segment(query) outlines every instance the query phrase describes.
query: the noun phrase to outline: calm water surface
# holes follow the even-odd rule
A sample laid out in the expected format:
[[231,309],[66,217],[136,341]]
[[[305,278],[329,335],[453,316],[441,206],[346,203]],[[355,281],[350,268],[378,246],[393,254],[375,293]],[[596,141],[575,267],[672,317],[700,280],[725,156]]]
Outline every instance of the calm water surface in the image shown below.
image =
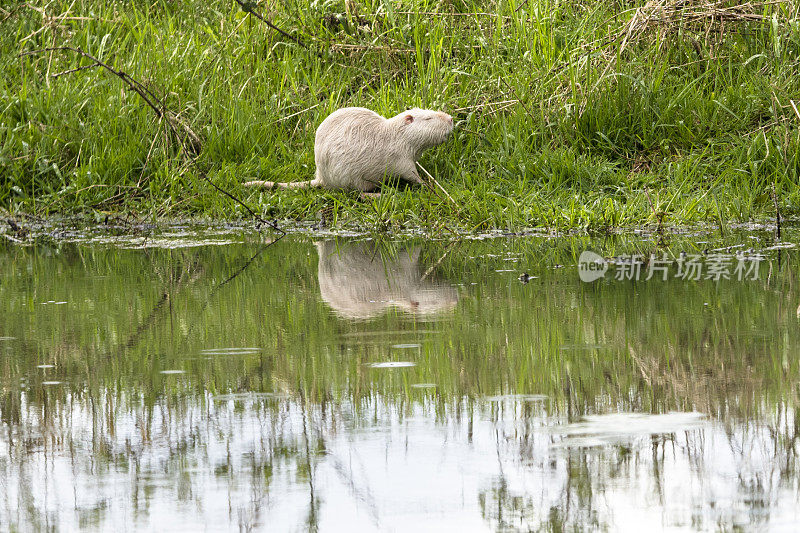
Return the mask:
[[[794,414],[800,374],[800,263],[791,231],[777,244],[771,232],[698,232],[670,238],[665,249],[647,235],[606,238],[527,237],[451,242],[289,237],[270,245],[257,236],[225,233],[200,236],[174,232],[149,238],[26,246],[0,245],[0,530],[418,531],[639,530],[643,527],[680,530],[793,529],[798,521],[800,420]],[[586,249],[600,254],[604,275],[591,283],[580,280],[577,263]]]

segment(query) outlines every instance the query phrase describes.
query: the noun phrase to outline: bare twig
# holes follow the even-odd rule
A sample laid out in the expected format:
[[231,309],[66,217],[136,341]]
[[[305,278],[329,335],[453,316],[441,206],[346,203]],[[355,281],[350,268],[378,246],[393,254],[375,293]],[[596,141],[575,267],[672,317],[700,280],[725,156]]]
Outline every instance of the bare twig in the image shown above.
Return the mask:
[[[254,219],[261,223],[269,226],[281,233],[286,233],[275,223],[264,219],[257,214],[239,198],[215,184],[197,164],[197,157],[202,145],[200,139],[180,117],[168,109],[163,101],[148,88],[138,81],[123,71],[115,69],[106,63],[78,48],[67,46],[58,46],[22,53],[21,57],[51,51],[71,51],[94,61],[94,66],[102,67],[119,78],[132,90],[137,93],[156,114],[158,118],[165,119],[170,128],[177,138],[181,148],[189,163],[198,173],[199,177],[208,183],[215,189],[243,207]],[[103,201],[108,202],[119,197],[123,194],[119,193]],[[178,126],[183,130],[184,135],[179,135]],[[72,69],[73,72],[82,69]],[[70,72],[66,70],[63,74]]]
[[[514,101],[511,103],[509,103],[502,106],[495,107],[490,110],[486,111],[482,111],[482,115],[484,118],[492,115],[497,114],[513,107],[519,103],[518,101]],[[464,128],[459,128],[463,131],[467,132],[468,130]],[[471,132],[474,134],[476,132]]]
[[779,205],[774,185],[773,185],[770,192],[774,204],[776,216],[776,236],[777,240],[780,240],[781,234],[781,218]]
[[513,105],[521,102],[515,99],[510,100],[504,100],[496,102],[490,102],[468,106],[454,109],[453,112],[458,112],[477,109],[481,109],[481,111],[484,107],[497,106],[503,106],[503,108],[509,105]]
[[250,207],[237,197],[217,185],[201,170],[195,165],[195,160],[192,158],[191,162],[199,172],[199,176],[212,186],[215,189],[243,207],[253,218],[261,223],[269,226],[282,234],[287,233],[279,227],[275,222],[265,220],[253,211]]
[[94,64],[81,66],[54,74],[50,75],[54,79],[64,75],[69,74],[83,70],[94,68],[100,66],[100,65],[96,63]]
[[656,230],[659,236],[659,244],[662,245],[664,244],[664,231],[663,220],[666,213],[663,211],[657,211],[654,205],[650,196],[649,191],[646,186],[644,190],[654,216],[656,217],[657,224],[657,228]]
[[21,4],[11,8],[8,12],[4,9],[0,8],[0,12],[4,15],[2,19],[0,19],[0,22],[4,22],[14,15],[15,15],[18,10],[22,7],[26,5],[25,4]]
[[416,53],[416,49],[398,48],[390,46],[378,45],[366,45],[346,44],[336,43],[331,45],[331,50],[366,51],[384,51],[398,53],[406,53],[411,54]]
[[515,98],[523,107],[530,117],[535,121],[535,117],[531,111],[522,99],[517,95],[516,91],[505,79],[501,77],[500,79],[503,83],[511,92]]
[[798,111],[798,109],[795,103],[795,101],[790,99],[790,103],[798,119],[800,119],[800,111]]
[[434,264],[429,267],[420,279],[420,281],[424,281],[441,263],[443,261],[450,251],[455,245],[458,241],[451,241],[447,247],[444,252],[440,257]]
[[399,15],[409,15],[432,16],[466,17],[480,16],[487,17],[507,19],[511,19],[512,17],[500,15],[488,12],[434,12],[426,11],[428,12],[412,11],[396,11],[395,13]]
[[[189,139],[192,152],[198,153],[202,144],[199,137],[181,118],[167,109],[165,103],[147,87],[123,71],[114,68],[92,55],[85,52],[79,48],[68,46],[55,46],[23,53],[21,56],[35,55],[46,52],[59,51],[71,51],[91,60],[98,66],[102,67],[119,78],[132,90],[137,93],[156,114],[160,118],[166,118],[169,125],[178,138],[185,137]],[[183,136],[178,132],[179,127],[183,132]]]
[[270,124],[268,126],[274,125],[289,119],[290,118],[294,117],[309,111],[319,106],[321,104],[316,104],[314,105],[296,112],[281,118],[274,121]]
[[[246,13],[251,14],[263,22],[269,27],[293,42],[310,51],[311,51],[308,45],[301,40],[278,27],[255,10],[255,3],[251,1],[236,0],[236,1]],[[319,53],[314,52],[317,56],[322,57]]]
[[[453,204],[456,208],[460,210],[460,206],[456,202],[429,172],[417,161],[417,166],[423,171],[430,181],[438,187]],[[433,193],[436,193],[435,189]]]

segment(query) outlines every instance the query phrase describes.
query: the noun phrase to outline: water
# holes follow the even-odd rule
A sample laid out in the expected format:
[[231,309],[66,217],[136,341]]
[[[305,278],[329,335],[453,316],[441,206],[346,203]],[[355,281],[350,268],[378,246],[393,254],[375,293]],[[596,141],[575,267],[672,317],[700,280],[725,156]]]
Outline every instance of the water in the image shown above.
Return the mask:
[[[667,249],[656,247],[657,236],[590,238],[550,237],[392,242],[353,238],[285,238],[271,245],[256,236],[222,232],[207,236],[185,231],[122,239],[96,237],[24,247],[4,245],[0,248],[0,530],[56,530],[483,531],[669,528],[680,530],[793,529],[798,519],[798,383],[800,264],[790,231],[779,244],[768,231],[701,232],[670,236]],[[581,281],[576,263],[586,249],[597,253],[607,272],[592,283]],[[642,266],[640,280],[628,279],[632,255],[651,256],[663,261]],[[706,269],[698,280],[677,277],[679,258],[683,275],[694,260]],[[704,279],[714,264],[726,264],[729,279]],[[650,265],[667,267],[645,280]]]

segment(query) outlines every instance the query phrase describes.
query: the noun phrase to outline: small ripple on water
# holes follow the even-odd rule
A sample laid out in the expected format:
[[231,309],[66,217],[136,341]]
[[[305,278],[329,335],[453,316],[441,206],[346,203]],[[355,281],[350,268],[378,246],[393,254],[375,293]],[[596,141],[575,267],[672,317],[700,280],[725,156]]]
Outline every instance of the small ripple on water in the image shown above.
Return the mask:
[[86,242],[93,244],[113,245],[122,249],[146,249],[150,248],[173,249],[189,248],[211,246],[219,246],[239,243],[238,240],[230,239],[223,236],[212,238],[205,236],[199,236],[187,233],[175,233],[157,237],[147,236],[148,237],[128,236],[99,237],[88,239]]
[[255,354],[261,352],[261,348],[255,347],[232,347],[230,348],[221,348],[207,349],[201,350],[201,354],[208,355],[250,355]]
[[545,401],[548,399],[548,395],[536,394],[507,394],[505,395],[498,395],[485,397],[484,400],[488,402],[502,402],[506,401],[513,402],[536,402]]
[[421,347],[421,344],[415,343],[410,343],[406,344],[396,344],[391,346],[392,348],[399,349],[408,349],[417,348]]
[[399,361],[395,362],[388,362],[372,363],[367,366],[374,368],[394,368],[411,367],[416,366],[416,363],[407,361]]
[[693,411],[691,412],[672,412],[661,414],[633,413],[617,413],[586,416],[580,421],[554,428],[552,433],[565,436],[563,440],[554,446],[567,447],[589,447],[613,444],[626,441],[639,436],[659,434],[667,434],[699,428],[708,422],[705,414]]
[[351,332],[341,333],[339,336],[343,338],[362,338],[381,337],[400,336],[419,335],[440,333],[439,331],[431,329],[416,329],[412,330],[386,330],[364,331]]
[[185,370],[173,369],[169,369],[171,370],[163,370],[159,372],[162,374],[182,374],[186,372]]
[[228,393],[213,395],[212,398],[216,401],[241,401],[259,399],[288,399],[292,396],[283,393],[261,392],[241,392],[239,393]]
[[589,350],[602,349],[609,348],[609,346],[600,344],[564,344],[559,347],[560,350],[568,351],[566,350]]

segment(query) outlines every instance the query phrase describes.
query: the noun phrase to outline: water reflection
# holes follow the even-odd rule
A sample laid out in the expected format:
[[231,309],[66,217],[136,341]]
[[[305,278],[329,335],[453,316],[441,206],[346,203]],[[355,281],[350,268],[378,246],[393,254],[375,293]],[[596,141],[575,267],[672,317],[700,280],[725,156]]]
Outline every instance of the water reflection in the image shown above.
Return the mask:
[[[0,523],[5,529],[352,530],[490,530],[634,529],[643,523],[687,529],[791,528],[797,520],[799,421],[797,417],[800,335],[796,314],[800,260],[790,251],[769,266],[769,277],[751,282],[580,282],[571,264],[587,243],[577,240],[389,244],[343,241],[314,244],[286,239],[270,247],[241,245],[154,250],[126,250],[72,245],[47,249],[6,248],[0,255]],[[650,242],[623,240],[591,245],[605,254],[646,252]],[[537,276],[523,285],[508,263]],[[714,246],[728,245],[739,237],[730,235]],[[435,279],[460,281],[457,289]],[[673,246],[691,248],[691,239]]]
[[376,317],[391,308],[396,308],[413,314],[428,315],[450,310],[456,305],[458,298],[457,292],[453,287],[433,281],[422,272],[419,264],[420,246],[407,250],[398,250],[376,241],[330,241],[317,242],[318,260],[318,275],[321,297],[341,317],[353,319],[364,319]]
[[305,530],[446,529],[457,526],[473,530],[525,530],[573,528],[633,529],[643,520],[671,527],[706,527],[718,523],[748,525],[791,523],[797,518],[795,460],[790,443],[774,440],[781,432],[780,424],[727,426],[711,421],[684,426],[641,428],[619,432],[613,445],[589,448],[556,430],[560,422],[535,403],[524,402],[499,408],[468,400],[440,411],[430,397],[402,407],[378,399],[356,406],[349,403],[303,406],[302,400],[254,395],[207,397],[197,404],[143,406],[131,398],[108,393],[94,399],[106,412],[91,412],[91,404],[71,395],[64,398],[57,413],[44,414],[25,402],[19,425],[28,429],[3,438],[4,522],[48,527],[108,529],[111,525],[164,530],[196,530],[212,524],[285,531]]
[[565,437],[560,441],[560,445],[569,447],[594,446],[623,443],[634,437],[661,434],[670,434],[687,431],[704,425],[705,415],[695,412],[672,412],[660,414],[634,413],[617,413],[585,416],[579,421],[561,425],[553,431]]

